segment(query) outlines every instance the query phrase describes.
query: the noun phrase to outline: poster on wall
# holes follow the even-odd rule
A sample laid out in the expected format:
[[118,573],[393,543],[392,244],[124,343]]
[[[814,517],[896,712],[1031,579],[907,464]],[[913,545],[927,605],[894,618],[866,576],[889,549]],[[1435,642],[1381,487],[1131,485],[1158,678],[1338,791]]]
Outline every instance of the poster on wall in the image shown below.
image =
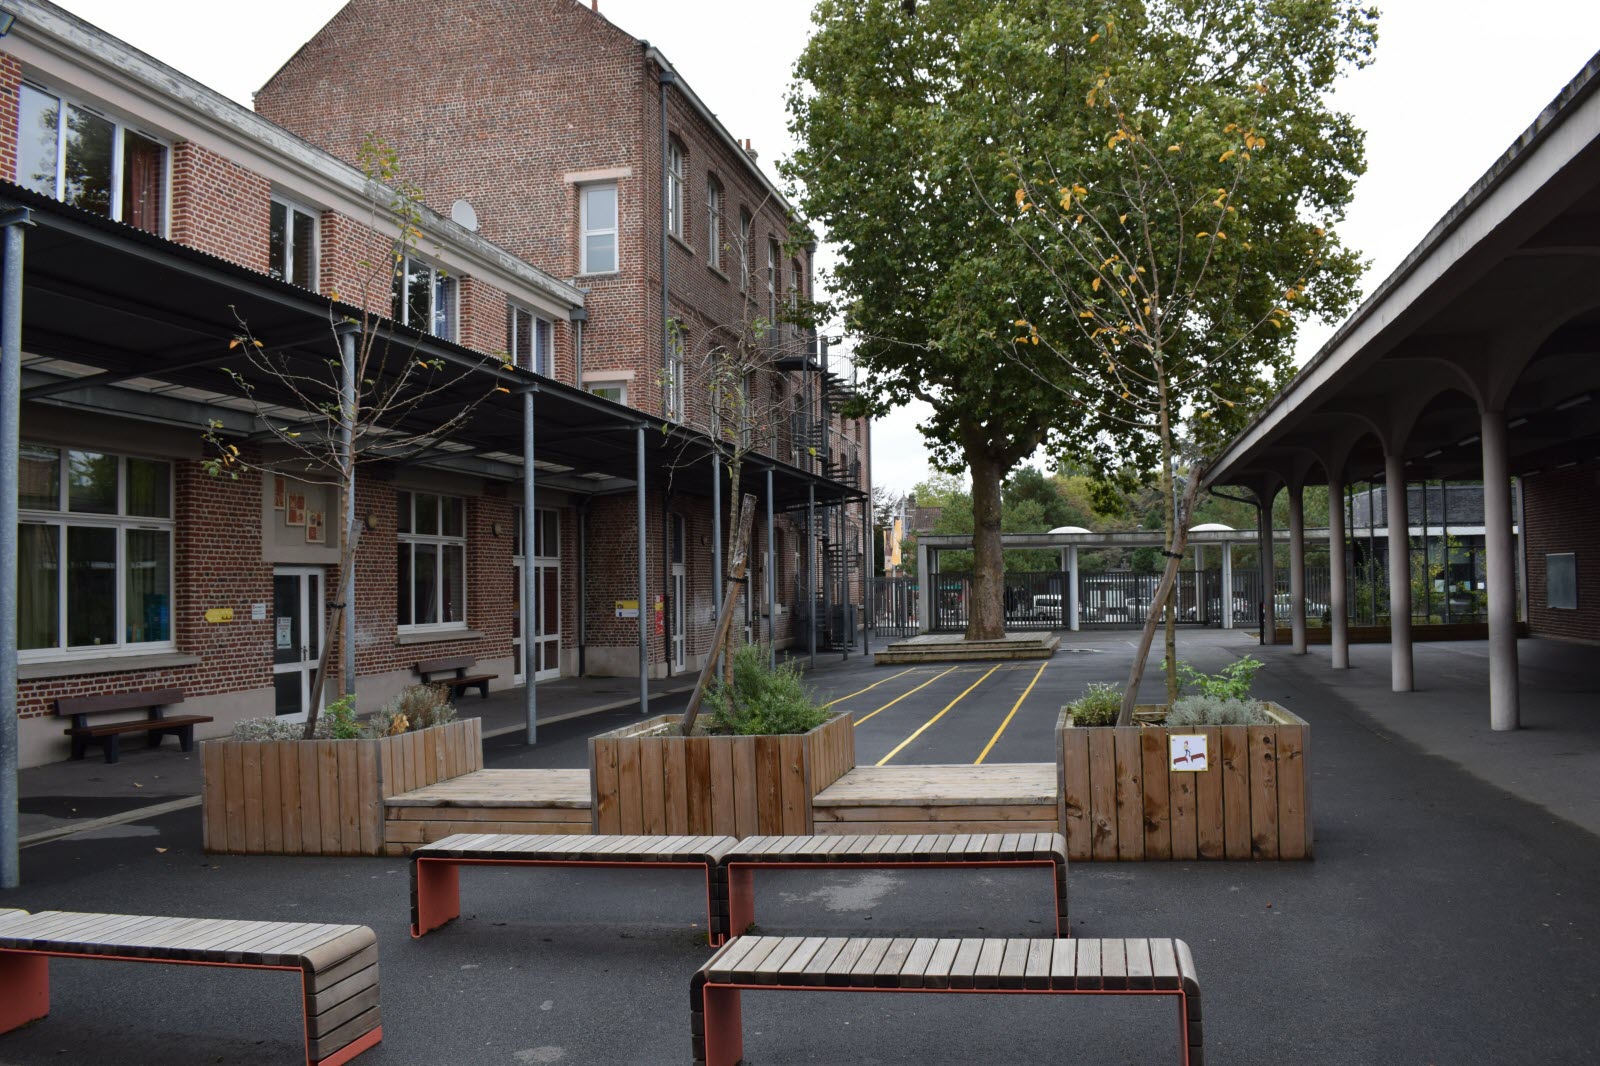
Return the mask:
[[325,511],[309,511],[306,516],[306,543],[311,544],[320,544],[325,543]]
[[281,475],[274,475],[274,509],[281,511],[286,509],[288,493],[288,486],[287,479]]
[[306,525],[307,519],[306,497],[303,491],[296,492],[292,491],[288,493],[285,515],[285,524],[291,527],[302,527]]

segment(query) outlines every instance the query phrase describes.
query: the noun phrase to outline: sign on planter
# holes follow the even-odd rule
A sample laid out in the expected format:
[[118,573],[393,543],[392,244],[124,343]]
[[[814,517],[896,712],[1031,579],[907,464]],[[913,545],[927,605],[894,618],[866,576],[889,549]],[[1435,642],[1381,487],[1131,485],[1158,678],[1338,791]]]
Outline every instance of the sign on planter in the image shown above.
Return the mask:
[[1208,769],[1207,750],[1207,737],[1203,734],[1170,734],[1169,739],[1169,749],[1170,771],[1203,771]]

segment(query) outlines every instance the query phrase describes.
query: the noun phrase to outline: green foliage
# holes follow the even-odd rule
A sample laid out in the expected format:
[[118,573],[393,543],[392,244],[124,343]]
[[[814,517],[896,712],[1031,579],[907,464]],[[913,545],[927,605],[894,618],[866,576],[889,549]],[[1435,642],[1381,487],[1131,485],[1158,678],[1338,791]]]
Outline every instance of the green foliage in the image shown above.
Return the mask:
[[354,739],[361,736],[362,730],[355,717],[355,695],[345,695],[327,704],[319,723],[319,727],[325,725],[332,739]]
[[[1229,701],[1245,701],[1250,699],[1250,689],[1256,674],[1262,666],[1262,662],[1250,656],[1245,656],[1230,664],[1214,675],[1201,673],[1189,664],[1181,661],[1177,663],[1177,673],[1182,687],[1206,698]],[[1161,668],[1167,669],[1164,661]]]
[[1272,720],[1259,701],[1235,699],[1203,694],[1182,697],[1172,705],[1166,716],[1164,724],[1170,727],[1244,725],[1268,725]]
[[1066,709],[1070,712],[1075,726],[1114,726],[1123,698],[1123,689],[1119,686],[1103,683],[1091,683],[1078,699],[1067,705]]
[[312,739],[353,739],[361,734],[354,722],[354,697],[344,697],[328,705],[315,724],[312,738],[304,737],[305,725],[302,721],[289,721],[276,716],[266,716],[242,720],[235,723],[231,735],[233,740],[251,742]]
[[767,654],[761,645],[744,645],[733,654],[731,686],[720,677],[706,693],[706,703],[711,711],[712,731],[742,735],[796,734],[807,732],[826,721],[830,713],[817,704],[814,697],[802,684],[798,665],[785,664],[773,669],[768,666]]
[[390,736],[423,729],[457,720],[457,711],[451,701],[448,686],[435,684],[411,685],[373,715],[364,725],[364,734],[373,737]]

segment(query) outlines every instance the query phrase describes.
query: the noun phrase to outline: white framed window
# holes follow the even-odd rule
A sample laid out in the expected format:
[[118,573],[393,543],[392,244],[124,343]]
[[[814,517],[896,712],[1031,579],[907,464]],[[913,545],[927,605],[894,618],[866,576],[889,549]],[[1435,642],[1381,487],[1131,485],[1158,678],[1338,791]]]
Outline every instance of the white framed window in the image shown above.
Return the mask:
[[778,321],[779,265],[779,248],[776,239],[769,238],[767,246],[767,284],[768,306],[768,327],[769,339],[776,335]]
[[708,263],[720,271],[722,260],[722,228],[721,221],[723,197],[721,188],[715,177],[708,175],[706,191],[707,228],[706,233]]
[[430,493],[402,491],[396,493],[397,523],[397,626],[408,631],[465,627],[467,615],[465,499]]
[[456,280],[440,267],[410,255],[403,255],[396,264],[392,297],[392,317],[397,322],[448,341],[454,341],[456,325]]
[[798,335],[800,331],[798,323],[794,321],[800,301],[803,297],[803,288],[801,267],[798,259],[791,259],[789,282],[787,290],[787,308],[790,314],[791,320],[789,327],[791,335]]
[[667,418],[682,421],[684,416],[685,354],[687,346],[687,333],[680,322],[670,321],[667,360],[663,392]]
[[751,258],[752,219],[747,209],[740,208],[739,228],[740,292],[748,292],[750,279]]
[[274,277],[313,291],[318,289],[319,228],[317,213],[289,200],[274,195],[270,205],[269,273]]
[[173,478],[171,462],[81,449],[23,442],[21,449],[19,502],[18,609],[18,653],[22,661],[173,648]]
[[117,220],[159,236],[164,235],[168,174],[168,146],[161,141],[99,110],[26,82],[19,87],[16,173],[19,184],[68,204]]
[[684,153],[681,143],[674,139],[669,140],[666,161],[666,221],[668,232],[681,240],[685,240],[684,163]]
[[508,307],[508,323],[507,350],[513,364],[548,377],[555,376],[554,358],[553,325],[551,321],[513,304]]
[[[559,529],[559,510],[547,508],[536,508],[536,523],[533,547],[533,558],[541,560],[559,560],[560,554]],[[514,557],[524,557],[523,536],[523,512],[520,506],[514,512],[512,553]]]
[[627,405],[627,385],[625,381],[596,381],[586,384],[586,390],[592,394],[619,404]]
[[618,230],[618,190],[616,184],[611,182],[581,186],[579,190],[580,210],[580,274],[613,273],[619,269]]

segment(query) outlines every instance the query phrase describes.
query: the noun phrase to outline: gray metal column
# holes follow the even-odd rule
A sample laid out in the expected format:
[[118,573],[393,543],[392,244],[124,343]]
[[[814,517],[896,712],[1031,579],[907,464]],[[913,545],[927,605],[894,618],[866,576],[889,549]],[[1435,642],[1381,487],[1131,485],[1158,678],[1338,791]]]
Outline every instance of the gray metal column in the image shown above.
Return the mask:
[[862,563],[860,577],[862,585],[862,616],[861,620],[862,644],[862,654],[866,655],[870,651],[868,625],[871,618],[871,586],[875,576],[870,535],[870,494],[862,501],[862,527],[861,531],[862,551]]
[[1288,487],[1290,546],[1290,559],[1289,590],[1293,652],[1298,655],[1306,654],[1308,638],[1305,605],[1305,560],[1303,486],[1296,484]]
[[929,570],[930,552],[919,537],[916,545],[917,561],[917,596],[918,634],[926,634],[931,632],[932,596]]
[[769,652],[769,666],[776,669],[776,576],[777,564],[775,548],[774,511],[774,471],[770,466],[766,472],[766,537],[767,551],[766,582]]
[[[714,626],[718,621],[723,597],[723,581],[724,573],[723,558],[721,472],[720,455],[712,454],[712,539],[713,561],[712,573],[713,585],[713,610],[712,621]],[[714,655],[721,649],[713,649]]]
[[1258,547],[1261,588],[1261,600],[1260,615],[1261,630],[1260,643],[1267,645],[1276,645],[1276,626],[1275,605],[1276,587],[1272,505],[1275,494],[1268,488],[1263,488],[1259,495]]
[[1328,475],[1329,557],[1330,589],[1329,593],[1331,664],[1333,669],[1347,669],[1349,664],[1348,639],[1347,557],[1345,513],[1345,488],[1343,471],[1330,471]]
[[1483,494],[1488,604],[1491,728],[1498,732],[1518,729],[1520,718],[1516,588],[1506,422],[1503,413],[1494,410],[1481,415]]
[[1385,477],[1387,512],[1391,638],[1391,672],[1392,690],[1398,692],[1412,691],[1414,686],[1411,629],[1411,603],[1408,502],[1403,458],[1396,449],[1385,455]]
[[648,629],[646,616],[647,596],[645,444],[645,423],[640,423],[636,429],[636,488],[638,603],[639,694],[641,715],[649,714],[648,665]]
[[1222,617],[1221,628],[1230,630],[1235,627],[1235,598],[1234,593],[1232,541],[1224,541],[1221,548],[1221,563],[1220,596]]
[[21,353],[24,235],[23,226],[31,224],[29,210],[16,208],[0,218],[4,232],[0,284],[0,889],[16,888],[20,882],[17,769],[19,748],[17,691],[18,605],[18,507],[20,448]]
[[1076,544],[1067,548],[1068,560],[1067,572],[1068,576],[1067,601],[1070,621],[1070,629],[1075,632],[1081,630],[1080,575],[1079,548]]
[[537,572],[533,563],[535,530],[537,525],[535,451],[535,391],[530,387],[523,395],[523,437],[522,574],[522,616],[521,621],[524,686],[524,707],[526,727],[526,743],[532,745],[537,742],[536,643],[532,624],[537,598]]
[[816,654],[816,624],[815,565],[816,553],[814,540],[815,534],[815,485],[811,482],[808,486],[808,502],[806,526],[806,589],[807,645],[809,657],[809,667],[814,669]]
[[[344,516],[341,549],[356,540],[356,469],[354,449],[354,419],[356,407],[356,331],[348,327],[340,330],[341,362],[341,408],[340,429],[342,458],[347,465],[346,480],[349,487],[344,503]],[[355,573],[357,559],[352,551],[345,573],[341,574],[343,586],[340,597],[344,605],[341,637],[342,653],[342,693],[348,696],[355,693],[356,627]]]
[[586,619],[588,602],[587,593],[587,568],[586,564],[588,519],[591,501],[586,498],[578,505],[576,518],[577,534],[577,608],[576,613],[577,635],[577,672],[579,677],[586,676]]

